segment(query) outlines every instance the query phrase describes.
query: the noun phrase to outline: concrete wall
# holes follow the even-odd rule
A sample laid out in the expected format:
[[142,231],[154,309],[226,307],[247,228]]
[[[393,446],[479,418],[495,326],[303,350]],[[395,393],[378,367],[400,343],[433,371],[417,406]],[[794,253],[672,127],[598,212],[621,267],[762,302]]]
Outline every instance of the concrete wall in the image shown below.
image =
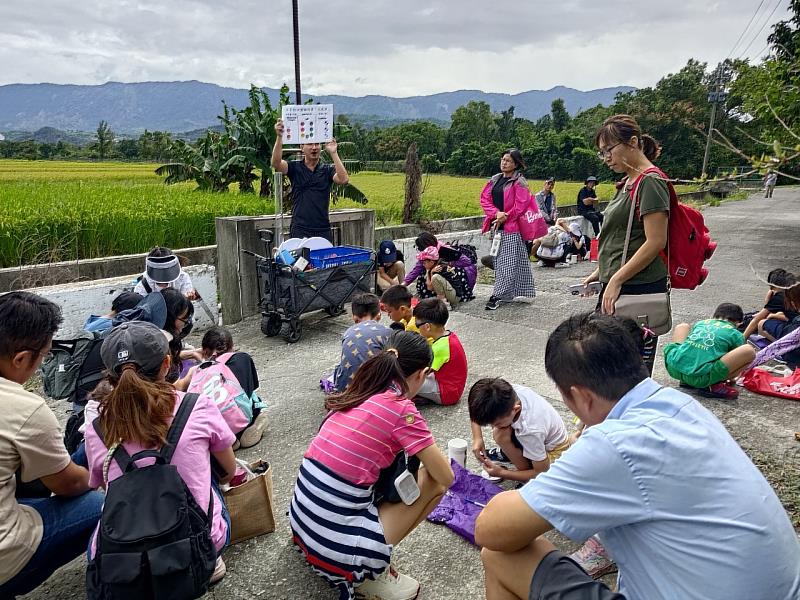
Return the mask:
[[[80,331],[87,317],[92,314],[103,315],[109,311],[114,297],[126,288],[132,287],[134,279],[130,276],[102,279],[89,282],[81,282],[42,287],[30,290],[56,303],[61,307],[64,321],[56,337],[64,339],[76,336]],[[209,318],[199,303],[195,302],[195,330],[206,329],[215,323],[218,316],[216,269],[210,265],[187,266],[186,271],[192,279],[195,288],[206,301],[214,317],[214,322]]]
[[[144,270],[146,253],[101,258],[14,267],[0,269],[0,293],[20,289],[35,288],[82,281],[86,281],[141,274]],[[184,266],[205,264],[216,265],[216,245],[174,250]]]

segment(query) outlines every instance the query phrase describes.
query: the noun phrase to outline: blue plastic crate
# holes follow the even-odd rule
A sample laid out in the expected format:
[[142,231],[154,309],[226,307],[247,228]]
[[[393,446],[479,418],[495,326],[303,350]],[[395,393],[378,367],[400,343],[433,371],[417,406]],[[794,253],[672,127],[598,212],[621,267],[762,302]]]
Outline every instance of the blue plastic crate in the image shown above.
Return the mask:
[[313,268],[322,269],[370,261],[372,258],[372,251],[364,248],[349,246],[334,246],[336,247],[309,251],[309,262]]

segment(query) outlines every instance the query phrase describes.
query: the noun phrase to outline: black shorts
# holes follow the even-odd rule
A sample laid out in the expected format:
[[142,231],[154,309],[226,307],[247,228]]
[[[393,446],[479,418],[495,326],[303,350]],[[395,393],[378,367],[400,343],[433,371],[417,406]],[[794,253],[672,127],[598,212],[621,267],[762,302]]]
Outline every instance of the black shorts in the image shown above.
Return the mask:
[[625,600],[624,596],[609,589],[603,582],[594,580],[573,560],[559,551],[555,549],[544,557],[534,573],[530,589],[529,600]]

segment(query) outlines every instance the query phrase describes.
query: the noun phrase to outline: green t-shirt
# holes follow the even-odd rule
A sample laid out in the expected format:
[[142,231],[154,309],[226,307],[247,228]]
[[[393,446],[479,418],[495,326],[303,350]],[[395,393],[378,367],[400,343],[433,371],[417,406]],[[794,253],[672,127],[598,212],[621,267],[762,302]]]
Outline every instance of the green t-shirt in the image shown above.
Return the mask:
[[[630,193],[622,186],[604,212],[604,219],[599,240],[599,279],[606,284],[621,267],[622,259],[631,203]],[[645,231],[641,217],[654,212],[669,211],[670,201],[669,191],[666,183],[657,176],[643,176],[638,191],[640,203],[639,214],[634,216],[627,257],[628,261],[645,242]],[[642,284],[651,283],[667,277],[667,269],[660,256],[656,256],[650,264],[625,283],[630,284]]]
[[743,334],[737,330],[733,324],[725,320],[709,319],[700,321],[694,324],[686,340],[680,344],[670,355],[670,366],[675,370],[681,373],[694,373],[699,372],[700,367],[720,358],[730,351],[744,344],[745,340]]

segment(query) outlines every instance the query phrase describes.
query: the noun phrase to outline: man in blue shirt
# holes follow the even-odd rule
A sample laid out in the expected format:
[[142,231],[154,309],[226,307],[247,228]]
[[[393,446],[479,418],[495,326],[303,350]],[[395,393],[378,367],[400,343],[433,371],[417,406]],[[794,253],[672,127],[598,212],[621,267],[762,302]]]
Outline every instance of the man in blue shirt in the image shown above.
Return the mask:
[[[651,380],[634,340],[617,318],[596,313],[571,316],[550,335],[545,352],[545,368],[557,386],[567,407],[588,426],[578,441],[543,473],[520,490],[501,493],[490,502],[477,521],[475,540],[483,549],[487,598],[652,600],[665,599],[800,599],[800,544],[786,513],[769,484],[721,424],[710,412],[689,396]],[[601,581],[594,581],[571,559],[560,552],[541,535],[554,528],[578,542],[596,533],[619,566],[619,593],[612,593]]]
[[338,154],[338,144],[334,138],[325,144],[325,148],[334,164],[325,164],[320,162],[321,147],[319,143],[301,144],[300,148],[304,159],[288,162],[282,159],[282,139],[284,128],[283,119],[278,119],[275,125],[276,139],[271,160],[271,167],[277,171],[288,175],[292,185],[292,219],[290,229],[290,237],[309,237],[318,236],[332,241],[329,216],[329,208],[332,183],[343,185],[348,183],[349,179],[347,172]]

